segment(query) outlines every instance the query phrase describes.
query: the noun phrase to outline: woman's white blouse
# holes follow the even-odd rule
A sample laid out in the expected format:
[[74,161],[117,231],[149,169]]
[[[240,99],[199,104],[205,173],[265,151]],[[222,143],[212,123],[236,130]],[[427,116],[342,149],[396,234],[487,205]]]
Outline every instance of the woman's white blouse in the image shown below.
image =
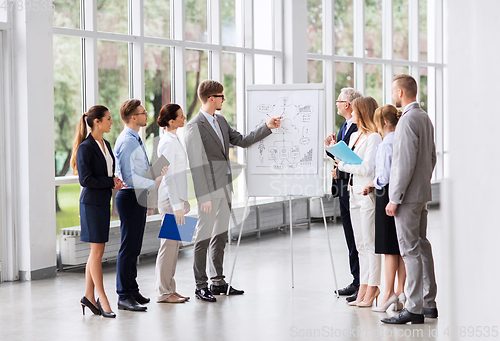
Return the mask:
[[[371,133],[368,135],[364,134],[360,138],[354,150],[355,153],[363,160],[361,164],[355,165],[347,164],[341,161],[338,165],[338,169],[345,172],[353,174],[353,184],[352,189],[354,193],[361,193],[368,183],[374,178],[375,172],[375,160],[377,147],[382,141],[381,136],[377,133]],[[351,135],[349,146],[351,149],[361,132],[357,131]]]
[[165,131],[159,142],[157,150],[158,157],[162,155],[170,162],[167,173],[164,176],[159,187],[158,194],[158,206],[161,207],[167,199],[169,199],[174,211],[178,210],[183,208],[183,201],[188,201],[187,194],[187,155],[177,135],[165,130]]
[[104,146],[104,150],[101,144],[97,140],[96,142],[100,149],[103,154],[106,161],[106,165],[107,169],[108,177],[114,177],[113,170],[113,162],[114,162],[113,158],[110,153],[106,145],[103,140]]

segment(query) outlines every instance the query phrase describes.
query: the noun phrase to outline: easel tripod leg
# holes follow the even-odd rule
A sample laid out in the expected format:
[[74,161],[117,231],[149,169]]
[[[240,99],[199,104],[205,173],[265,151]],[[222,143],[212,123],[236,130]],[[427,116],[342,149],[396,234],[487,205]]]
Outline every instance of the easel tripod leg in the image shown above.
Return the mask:
[[323,218],[325,228],[326,232],[329,249],[329,251],[331,262],[334,279],[336,291],[335,290],[338,299],[339,297],[338,291],[338,286],[334,264],[330,239],[327,224],[324,208],[323,201],[323,199],[324,198],[320,197],[320,201]]
[[[240,244],[244,225],[247,215],[248,211],[249,197],[247,197],[246,200],[244,212],[243,216],[243,220],[242,220],[239,234],[236,249],[235,255],[228,284],[227,291],[226,295],[229,295],[229,293],[231,285],[235,267],[236,262]],[[231,209],[231,212],[233,220],[233,225],[236,226],[236,219]]]

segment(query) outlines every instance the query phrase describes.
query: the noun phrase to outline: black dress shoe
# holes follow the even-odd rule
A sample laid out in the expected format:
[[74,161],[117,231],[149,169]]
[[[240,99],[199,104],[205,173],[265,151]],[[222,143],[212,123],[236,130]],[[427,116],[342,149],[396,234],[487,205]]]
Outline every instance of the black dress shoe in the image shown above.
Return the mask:
[[120,310],[139,311],[146,311],[147,309],[148,308],[138,303],[133,297],[126,298],[128,299],[118,301],[118,309]]
[[[345,296],[349,296],[353,294],[358,290],[358,286],[356,286],[352,283],[350,284],[344,288],[338,290],[339,294],[340,295]],[[335,289],[334,294],[337,294],[337,292]]]
[[[227,283],[219,286],[213,285],[210,286],[210,291],[211,291],[213,295],[218,295],[225,294],[227,293],[228,285]],[[243,292],[245,291],[236,289],[231,286],[229,290],[229,295],[241,295],[245,293]]]
[[207,301],[210,302],[216,302],[216,299],[208,288],[204,288],[200,289],[196,289],[195,292],[195,297],[201,300]]
[[409,322],[412,324],[423,324],[424,322],[424,315],[422,314],[414,314],[410,312],[405,308],[399,314],[389,318],[385,318],[381,320],[381,322],[391,324],[405,324]]
[[423,311],[424,317],[429,318],[437,318],[438,316],[438,312],[437,308],[423,308]]
[[142,305],[150,302],[150,298],[145,297],[141,294],[139,292],[131,296],[136,300],[137,304],[138,303]]
[[346,300],[347,302],[351,302],[356,300],[357,299],[358,291],[357,289],[352,295],[347,297]]

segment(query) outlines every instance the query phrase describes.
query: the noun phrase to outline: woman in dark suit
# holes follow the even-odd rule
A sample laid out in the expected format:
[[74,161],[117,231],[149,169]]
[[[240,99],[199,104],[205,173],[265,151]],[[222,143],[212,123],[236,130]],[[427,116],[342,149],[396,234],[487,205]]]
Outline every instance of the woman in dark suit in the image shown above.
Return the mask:
[[[124,186],[120,179],[114,176],[114,170],[115,166],[113,153],[109,142],[102,138],[103,133],[109,132],[113,123],[109,110],[100,104],[90,108],[88,112],[83,114],[79,122],[75,139],[71,161],[74,174],[78,174],[80,184],[83,188],[81,192],[80,203],[81,241],[91,243],[91,251],[86,266],[86,284],[85,295],[81,300],[83,315],[87,306],[94,314],[112,318],[117,317],[112,311],[103,287],[102,258],[106,242],[109,238],[110,214],[110,201],[113,189],[120,189]],[[95,301],[94,289],[96,289],[99,298]],[[91,130],[87,137],[87,124]]]

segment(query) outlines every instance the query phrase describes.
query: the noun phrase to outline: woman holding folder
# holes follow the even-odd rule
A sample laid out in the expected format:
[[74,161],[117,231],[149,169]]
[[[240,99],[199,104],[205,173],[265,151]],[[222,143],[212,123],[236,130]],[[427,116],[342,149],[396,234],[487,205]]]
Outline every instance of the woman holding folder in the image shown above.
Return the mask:
[[[184,126],[186,119],[180,106],[176,104],[166,104],[161,108],[157,122],[159,126],[164,128],[164,133],[159,142],[157,150],[158,157],[163,156],[170,162],[168,170],[164,176],[159,187],[158,194],[158,208],[163,220],[166,214],[174,214],[177,225],[185,225],[185,215],[190,211],[190,207],[187,197],[187,155],[177,135],[177,129]],[[184,297],[176,292],[176,284],[174,278],[178,255],[179,245],[179,241],[162,238],[157,257],[155,273],[156,279],[156,291],[158,303],[181,303],[187,301],[190,297]]]
[[342,161],[338,162],[338,169],[351,174],[352,180],[350,186],[350,211],[356,247],[359,253],[360,273],[360,285],[357,300],[348,304],[360,307],[370,307],[380,293],[379,289],[381,273],[380,268],[381,264],[380,255],[375,254],[375,200],[373,192],[364,197],[363,192],[366,185],[374,178],[375,168],[375,158],[377,145],[381,143],[382,139],[378,132],[373,120],[374,113],[378,106],[377,102],[371,97],[362,97],[354,100],[352,104],[353,108],[353,123],[357,123],[358,131],[351,135],[349,146],[362,160],[362,164],[347,164]]
[[[103,139],[103,133],[109,132],[113,122],[109,110],[101,105],[95,105],[81,116],[78,126],[71,159],[71,164],[74,174],[79,176],[79,182],[83,188],[81,192],[80,201],[81,241],[90,243],[91,249],[88,260],[86,264],[85,275],[86,280],[85,293],[80,302],[82,306],[83,314],[85,314],[85,307],[89,308],[94,314],[110,318],[117,317],[112,311],[104,289],[102,267],[102,261],[105,245],[109,238],[110,220],[110,201],[113,189],[121,189],[124,185],[119,178],[114,176],[115,162],[113,153],[109,142]],[[94,290],[96,290],[99,297],[96,302]],[[91,130],[89,135],[87,131],[87,124]]]

